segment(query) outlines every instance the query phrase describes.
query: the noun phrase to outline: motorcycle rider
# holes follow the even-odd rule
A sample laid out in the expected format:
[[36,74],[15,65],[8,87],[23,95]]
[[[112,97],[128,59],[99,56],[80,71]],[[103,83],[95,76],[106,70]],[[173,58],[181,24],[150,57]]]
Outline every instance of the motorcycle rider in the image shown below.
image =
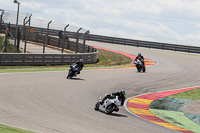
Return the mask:
[[[59,38],[62,39],[64,38],[64,31],[61,30],[57,33]],[[65,40],[66,38],[69,42],[69,39],[67,35],[67,33],[65,33]]]
[[114,92],[110,94],[108,94],[104,97],[100,103],[102,105],[106,99],[114,99],[117,95],[119,99],[120,102],[121,100],[121,106],[125,105],[124,104],[125,98],[126,100],[125,95],[125,90],[121,90],[120,92]]
[[144,66],[144,57],[140,54],[142,53],[138,53],[138,56],[136,57],[134,62],[136,62],[138,59],[142,61],[142,62]]
[[80,74],[80,72],[82,69],[84,65],[83,59],[81,59],[75,63],[75,65],[76,63],[78,68],[79,66],[79,69],[77,74]]

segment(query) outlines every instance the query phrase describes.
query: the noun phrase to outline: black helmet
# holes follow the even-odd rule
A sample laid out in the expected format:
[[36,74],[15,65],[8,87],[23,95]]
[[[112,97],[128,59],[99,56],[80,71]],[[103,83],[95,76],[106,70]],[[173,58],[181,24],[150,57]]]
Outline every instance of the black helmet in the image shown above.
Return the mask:
[[125,90],[121,90],[121,92],[124,96],[125,94]]
[[138,56],[141,56],[141,53],[138,53]]

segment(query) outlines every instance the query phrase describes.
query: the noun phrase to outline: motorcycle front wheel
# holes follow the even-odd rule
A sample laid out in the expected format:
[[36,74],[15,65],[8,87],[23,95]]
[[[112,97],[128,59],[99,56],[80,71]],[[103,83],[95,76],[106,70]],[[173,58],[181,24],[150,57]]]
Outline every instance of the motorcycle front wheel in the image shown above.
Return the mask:
[[139,72],[141,71],[141,67],[139,66],[137,66],[138,73]]
[[146,67],[144,65],[143,70],[143,72],[146,72]]
[[67,79],[72,78],[72,71],[69,71],[68,74]]
[[115,105],[112,104],[108,106],[107,107],[105,111],[106,114],[111,114],[115,109]]

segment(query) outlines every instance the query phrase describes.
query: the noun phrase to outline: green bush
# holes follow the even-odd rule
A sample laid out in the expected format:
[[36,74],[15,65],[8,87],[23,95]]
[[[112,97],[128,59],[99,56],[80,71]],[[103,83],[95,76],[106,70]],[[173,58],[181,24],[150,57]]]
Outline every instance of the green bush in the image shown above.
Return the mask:
[[[18,53],[16,46],[15,48],[14,45],[9,42],[9,41],[8,39],[7,48],[7,53]],[[1,53],[3,49],[5,44],[3,41],[4,39],[4,37],[0,37],[0,51]],[[2,44],[2,42],[3,42],[3,43]]]

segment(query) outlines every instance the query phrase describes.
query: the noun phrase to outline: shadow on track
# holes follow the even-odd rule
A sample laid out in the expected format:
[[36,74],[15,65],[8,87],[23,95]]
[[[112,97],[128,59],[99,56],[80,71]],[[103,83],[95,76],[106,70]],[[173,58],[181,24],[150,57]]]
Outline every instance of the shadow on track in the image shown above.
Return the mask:
[[136,71],[136,73],[141,73],[145,74],[147,72],[140,72]]
[[126,117],[128,116],[116,113],[112,113],[107,115],[118,117]]
[[120,113],[115,113],[107,114],[101,111],[97,111],[95,112],[99,112],[109,116],[120,117],[128,117],[126,115],[118,114]]
[[[114,113],[110,113],[112,114],[106,114],[106,115],[118,117],[128,117],[125,115]],[[102,111],[102,113],[103,113],[103,112]]]
[[[69,78],[69,80],[83,80],[84,81],[86,79],[78,78]],[[67,80],[67,77],[66,78]]]

